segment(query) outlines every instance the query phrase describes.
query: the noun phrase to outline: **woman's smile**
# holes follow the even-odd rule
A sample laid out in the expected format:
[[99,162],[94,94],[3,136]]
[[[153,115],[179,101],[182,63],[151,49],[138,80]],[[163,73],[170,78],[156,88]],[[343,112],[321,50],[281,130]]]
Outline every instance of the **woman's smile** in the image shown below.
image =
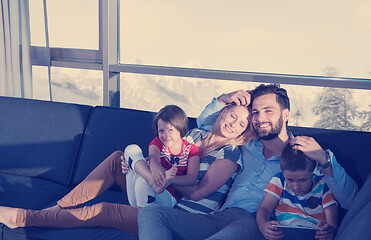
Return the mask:
[[227,126],[229,125],[227,124],[226,123],[225,128],[228,133],[234,133],[234,132],[231,127]]

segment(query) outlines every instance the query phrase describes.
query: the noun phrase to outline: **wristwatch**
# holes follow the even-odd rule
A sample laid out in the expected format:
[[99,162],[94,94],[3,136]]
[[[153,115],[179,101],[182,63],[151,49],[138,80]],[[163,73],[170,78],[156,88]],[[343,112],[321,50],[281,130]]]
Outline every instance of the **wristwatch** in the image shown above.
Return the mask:
[[321,170],[327,169],[328,167],[332,166],[332,165],[329,154],[327,152],[327,162],[324,164],[320,166]]

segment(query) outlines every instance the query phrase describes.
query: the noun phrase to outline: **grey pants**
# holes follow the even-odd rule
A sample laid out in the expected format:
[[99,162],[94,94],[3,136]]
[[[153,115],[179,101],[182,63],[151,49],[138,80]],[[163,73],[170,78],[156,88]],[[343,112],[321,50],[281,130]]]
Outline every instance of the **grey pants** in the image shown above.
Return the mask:
[[139,213],[138,221],[139,223],[139,240],[155,240],[184,239],[188,240],[209,239],[226,239],[230,240],[247,239],[255,240],[264,239],[258,228],[255,217],[255,214],[252,214],[240,208],[232,208],[221,211],[213,215],[209,215],[197,214],[181,211],[158,205],[153,205],[142,209]]

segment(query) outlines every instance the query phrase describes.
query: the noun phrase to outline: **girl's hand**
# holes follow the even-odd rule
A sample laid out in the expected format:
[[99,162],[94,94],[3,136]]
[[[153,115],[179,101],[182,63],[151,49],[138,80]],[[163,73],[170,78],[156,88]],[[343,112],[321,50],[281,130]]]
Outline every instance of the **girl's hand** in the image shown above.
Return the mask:
[[127,164],[124,158],[124,156],[121,156],[121,166],[122,172],[123,174],[127,174],[130,169],[129,165]]
[[259,225],[259,229],[265,238],[269,240],[278,240],[283,238],[283,235],[281,231],[275,226],[272,225],[278,225],[280,224],[276,221],[268,221],[263,224]]
[[166,181],[166,177],[164,169],[162,167],[155,165],[153,165],[151,169],[152,175],[154,180],[154,184],[158,186],[158,187],[162,187],[165,186]]
[[321,223],[317,226],[321,227],[321,230],[318,230],[315,236],[316,239],[325,240],[332,240],[334,237],[337,229],[325,223]]
[[178,169],[177,167],[177,163],[175,163],[172,168],[168,169],[170,170],[165,171],[166,179],[164,185],[159,186],[157,185],[151,185],[152,187],[155,191],[158,194],[162,193],[165,189],[165,188],[171,184],[171,179],[172,181],[175,177]]

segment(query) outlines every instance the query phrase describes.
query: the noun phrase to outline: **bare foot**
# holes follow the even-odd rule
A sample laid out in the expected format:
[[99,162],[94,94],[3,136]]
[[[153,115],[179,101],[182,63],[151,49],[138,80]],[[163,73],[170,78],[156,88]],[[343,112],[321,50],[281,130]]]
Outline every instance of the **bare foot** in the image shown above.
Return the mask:
[[11,228],[17,228],[16,221],[17,213],[19,209],[10,207],[0,206],[0,222],[4,224],[8,227]]
[[169,184],[169,181],[173,179],[175,177],[178,170],[177,165],[177,163],[175,163],[169,170],[165,171],[166,181],[164,186],[153,186],[154,189],[157,194],[158,194],[162,193]]
[[165,186],[160,186],[154,185],[153,188],[155,190],[156,194],[160,194],[161,193],[165,190]]
[[165,171],[166,181],[169,181],[175,177],[178,170],[177,166],[178,166],[176,162],[169,170]]

